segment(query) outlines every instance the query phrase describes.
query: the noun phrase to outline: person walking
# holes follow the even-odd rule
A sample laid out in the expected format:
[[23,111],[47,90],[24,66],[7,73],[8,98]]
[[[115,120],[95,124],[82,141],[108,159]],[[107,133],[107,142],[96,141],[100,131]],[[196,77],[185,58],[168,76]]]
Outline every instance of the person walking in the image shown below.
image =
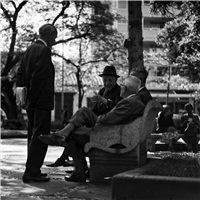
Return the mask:
[[51,112],[54,108],[54,83],[55,71],[54,66],[51,59],[51,49],[54,43],[57,36],[57,29],[51,24],[43,24],[39,29],[39,39],[35,43],[28,47],[22,59],[21,64],[18,70],[16,78],[16,86],[18,87],[27,86],[27,103],[26,110],[28,118],[28,153],[26,163],[26,168],[24,174],[22,178],[23,182],[46,182],[50,180],[47,176],[47,174],[42,174],[40,168],[42,167],[47,150],[48,146],[39,140],[39,137],[41,134],[46,135],[50,134]]

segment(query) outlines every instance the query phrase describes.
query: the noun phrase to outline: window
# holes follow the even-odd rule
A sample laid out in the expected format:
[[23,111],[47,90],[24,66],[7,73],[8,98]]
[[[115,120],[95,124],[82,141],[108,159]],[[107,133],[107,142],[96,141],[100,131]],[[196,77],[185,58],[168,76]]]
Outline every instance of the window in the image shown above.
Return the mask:
[[150,1],[144,1],[145,6],[146,5],[150,4]]
[[118,23],[123,23],[124,24],[128,23],[128,20],[124,18],[118,20],[117,19]]
[[150,22],[150,28],[163,28],[164,27],[164,23],[154,22]]
[[118,8],[121,9],[127,9],[127,1],[118,1]]

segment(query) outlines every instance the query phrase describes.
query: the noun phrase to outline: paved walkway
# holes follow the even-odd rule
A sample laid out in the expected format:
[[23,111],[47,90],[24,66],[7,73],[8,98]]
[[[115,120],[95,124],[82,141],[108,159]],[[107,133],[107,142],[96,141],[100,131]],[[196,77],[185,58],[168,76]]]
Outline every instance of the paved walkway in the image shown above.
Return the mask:
[[44,183],[23,183],[21,179],[24,171],[27,153],[27,140],[24,138],[9,138],[5,139],[1,139],[1,200],[11,200],[15,199],[22,200],[33,200],[58,199],[89,200],[111,200],[111,184],[107,183],[96,184],[92,184],[87,181],[86,183],[81,183],[67,182],[64,180],[65,170],[71,169],[69,167],[60,167],[54,168],[50,167],[46,167],[46,163],[47,164],[54,162],[61,154],[64,148],[60,147],[51,147],[49,146],[42,170],[43,173],[48,173],[49,177],[51,178],[50,182]]

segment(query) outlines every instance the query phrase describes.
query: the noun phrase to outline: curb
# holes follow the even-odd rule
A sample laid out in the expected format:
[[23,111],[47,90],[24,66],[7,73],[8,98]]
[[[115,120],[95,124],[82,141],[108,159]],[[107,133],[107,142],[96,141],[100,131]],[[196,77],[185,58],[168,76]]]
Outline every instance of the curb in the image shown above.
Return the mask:
[[119,200],[123,199],[124,200],[132,199],[143,200],[145,199],[152,200],[200,200],[200,178],[175,177],[161,176],[149,175],[143,174],[146,168],[150,167],[151,163],[146,165],[146,166],[119,174],[113,177],[112,182],[112,200]]
[[4,129],[2,130],[1,128],[1,137],[2,139],[11,138],[27,138],[27,130],[10,130]]

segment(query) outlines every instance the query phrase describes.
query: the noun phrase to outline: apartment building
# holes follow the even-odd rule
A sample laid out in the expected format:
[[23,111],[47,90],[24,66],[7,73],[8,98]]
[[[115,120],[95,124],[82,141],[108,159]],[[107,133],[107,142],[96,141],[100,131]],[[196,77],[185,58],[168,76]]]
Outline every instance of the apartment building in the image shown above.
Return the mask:
[[[171,85],[167,83],[169,79],[169,76],[177,74],[177,68],[173,67],[174,66],[169,66],[167,62],[160,64],[156,63],[152,60],[144,60],[144,64],[146,68],[149,72],[149,77],[147,83],[147,88],[150,90],[153,97],[158,99],[162,104],[168,104],[173,107],[176,113],[182,112],[184,107],[184,103],[191,102],[195,107],[195,102],[193,92],[194,94],[194,90],[187,90],[181,89],[176,86]],[[143,33],[143,47],[144,51],[151,53],[161,51],[161,50],[156,44],[156,37],[160,29],[164,27],[165,23],[172,19],[164,17],[161,15],[153,15],[150,11],[149,1],[142,1],[142,13],[143,19],[142,17]],[[128,28],[127,24],[128,20],[128,1],[122,1],[116,0],[112,2],[111,9],[124,17],[123,19],[115,23],[114,25],[118,30],[119,32],[123,33],[125,38],[128,38]],[[162,79],[164,78],[167,80],[161,83],[152,82],[152,80]]]

